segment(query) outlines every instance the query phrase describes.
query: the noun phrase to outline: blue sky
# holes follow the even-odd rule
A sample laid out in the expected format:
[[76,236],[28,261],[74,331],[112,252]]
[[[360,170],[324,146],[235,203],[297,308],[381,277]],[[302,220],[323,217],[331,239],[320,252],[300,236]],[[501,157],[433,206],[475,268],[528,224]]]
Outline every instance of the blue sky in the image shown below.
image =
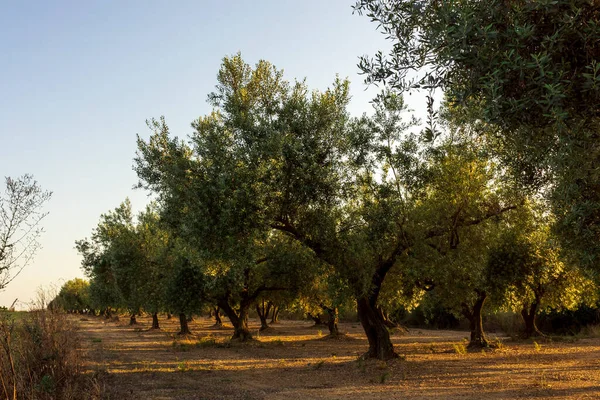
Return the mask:
[[[325,89],[338,74],[351,79],[353,99],[350,110],[356,114],[370,111],[369,101],[377,91],[373,88],[366,91],[356,65],[361,54],[372,54],[389,46],[367,18],[352,14],[352,1],[283,0],[245,1],[81,1],[24,1],[5,2],[0,17],[0,54],[0,176],[15,176],[30,172],[43,187],[55,193],[47,209],[50,213],[43,223],[46,232],[42,239],[43,247],[32,264],[0,294],[0,305],[8,305],[17,297],[25,302],[31,299],[39,286],[58,285],[71,278],[81,276],[80,258],[74,248],[74,241],[90,235],[100,215],[130,196],[135,209],[142,209],[147,199],[145,192],[131,189],[137,180],[131,167],[135,151],[135,135],[149,136],[144,120],[164,115],[173,132],[182,137],[191,132],[190,121],[210,111],[205,99],[216,83],[216,73],[222,58],[240,51],[247,62],[253,64],[260,59],[266,59],[284,70],[287,79],[306,78],[310,87]],[[423,107],[420,98],[414,108]]]

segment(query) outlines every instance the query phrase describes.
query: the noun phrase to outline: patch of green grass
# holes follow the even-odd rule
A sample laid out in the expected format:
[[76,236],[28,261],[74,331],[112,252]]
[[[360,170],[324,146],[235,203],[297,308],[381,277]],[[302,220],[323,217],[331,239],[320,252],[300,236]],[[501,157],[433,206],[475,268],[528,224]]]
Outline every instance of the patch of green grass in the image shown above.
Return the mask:
[[217,347],[218,343],[215,338],[208,336],[210,337],[204,337],[199,340],[195,343],[195,347],[202,348],[204,348]]
[[384,384],[388,377],[389,377],[389,373],[390,372],[386,371],[385,372],[381,374],[379,378],[379,382],[380,384]]
[[102,339],[100,338],[93,338],[91,339],[92,343],[101,343],[102,341]]
[[500,338],[496,338],[489,341],[489,347],[496,349],[502,350],[504,347],[504,345],[501,339]]
[[366,372],[366,367],[364,359],[361,357],[357,359],[358,367],[363,373]]
[[173,340],[172,345],[175,351],[179,351],[186,352],[191,350],[195,348],[230,348],[231,344],[229,340],[220,341],[213,337],[207,336],[195,341],[189,340],[181,340],[183,341]]
[[384,361],[378,361],[377,364],[377,368],[381,370],[387,370],[388,366],[386,362]]
[[178,362],[177,368],[176,368],[178,372],[185,372],[191,369],[188,362],[180,362],[179,364]]
[[456,354],[464,355],[467,354],[467,349],[464,343],[460,343],[456,344],[453,344],[453,347]]
[[0,310],[0,318],[8,318],[12,320],[18,320],[22,319],[27,316],[30,313],[26,311],[14,311]]

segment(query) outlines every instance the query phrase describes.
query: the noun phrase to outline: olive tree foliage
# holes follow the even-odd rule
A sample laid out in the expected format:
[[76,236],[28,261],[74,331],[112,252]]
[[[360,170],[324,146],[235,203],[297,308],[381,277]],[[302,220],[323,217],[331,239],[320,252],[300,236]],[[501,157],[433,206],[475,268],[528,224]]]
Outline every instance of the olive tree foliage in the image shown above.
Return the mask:
[[58,294],[48,305],[48,309],[61,309],[68,312],[80,312],[78,313],[93,311],[93,309],[90,301],[89,282],[83,279],[75,278],[64,283],[61,288]]
[[384,290],[400,290],[403,308],[408,309],[416,305],[426,292],[433,291],[434,296],[448,309],[467,318],[470,322],[471,336],[470,346],[487,346],[481,319],[483,307],[489,295],[489,285],[486,272],[486,257],[488,249],[494,242],[502,227],[523,204],[522,194],[516,191],[511,181],[504,176],[504,169],[492,158],[487,155],[485,146],[460,132],[452,132],[442,137],[431,157],[430,175],[424,200],[416,210],[415,216],[425,225],[447,229],[448,233],[417,242],[399,259],[399,268],[392,272],[390,287]]
[[[313,320],[317,325],[326,323],[328,328],[330,337],[335,338],[341,334],[338,327],[340,308],[353,308],[353,293],[345,280],[341,278],[334,268],[328,263],[320,262],[316,266],[315,276],[308,284],[303,286],[299,291],[293,304],[293,309],[301,312]],[[321,318],[322,315],[328,316],[326,320]]]
[[600,110],[597,106],[600,99],[600,7],[595,0],[554,0],[550,1],[458,0],[445,1],[429,0],[358,0],[355,5],[356,11],[369,17],[393,44],[390,54],[377,53],[374,57],[363,57],[359,65],[369,83],[381,83],[399,90],[442,89],[453,106],[478,110],[481,119],[495,127],[500,144],[499,151],[505,163],[513,165],[522,183],[538,187],[550,184],[548,195],[557,218],[556,230],[563,244],[577,252],[578,260],[596,271],[600,270],[598,261],[600,253],[600,193],[597,161],[600,156],[598,144]]
[[90,239],[76,241],[76,247],[83,257],[82,266],[86,274],[90,279],[90,293],[92,305],[103,311],[121,308],[127,309],[135,323],[135,316],[143,309],[151,313],[155,317],[158,312],[164,309],[166,284],[169,273],[169,235],[160,225],[160,221],[155,206],[151,205],[134,220],[130,203],[128,199],[117,208],[101,216],[99,224],[94,230]]
[[[270,268],[290,266],[299,258],[298,267],[284,270],[281,279],[307,269],[299,256],[314,257],[329,265],[355,298],[360,319],[369,341],[368,357],[387,359],[395,356],[389,333],[377,308],[379,295],[386,276],[404,254],[417,244],[430,240],[448,241],[452,246],[459,242],[459,232],[514,208],[501,196],[486,190],[467,206],[457,203],[437,207],[442,210],[429,219],[430,201],[443,203],[445,187],[435,175],[444,170],[444,155],[421,146],[417,135],[410,133],[415,121],[405,117],[406,107],[401,97],[384,94],[377,99],[374,117],[351,118],[346,110],[349,99],[349,82],[338,79],[325,91],[309,91],[305,83],[285,81],[281,72],[266,61],[260,61],[253,69],[238,55],[223,59],[216,89],[208,98],[214,108],[211,114],[193,122],[194,131],[186,142],[171,136],[164,120],[150,122],[154,132],[148,141],[139,139],[136,166],[141,186],[154,191],[182,238],[199,251],[208,268],[213,268],[218,288],[225,294],[218,303],[234,322],[261,292],[287,287],[267,280],[274,272]],[[270,252],[275,250],[294,255],[285,263],[276,262]],[[237,312],[227,312],[232,303],[238,305]],[[251,278],[259,277],[257,286],[251,285]],[[259,273],[261,268],[267,268],[268,274]]]
[[0,195],[0,290],[6,287],[12,280],[16,278],[26,265],[30,263],[41,246],[38,240],[43,232],[40,222],[48,215],[42,209],[52,196],[51,192],[43,190],[30,174],[15,178],[5,177],[5,189]]
[[[269,144],[267,140],[273,140],[277,131],[272,127],[284,96],[288,96],[289,88],[279,72],[266,62],[260,62],[254,72],[239,57],[226,58],[219,73],[219,85],[209,99],[216,109],[210,114],[193,122],[194,132],[187,143],[171,136],[164,119],[151,121],[149,125],[154,131],[148,142],[138,139],[138,155],[135,168],[140,178],[140,185],[157,193],[162,209],[163,218],[173,231],[189,247],[197,250],[207,287],[206,297],[226,314],[234,326],[234,338],[244,340],[252,338],[247,321],[251,305],[265,292],[291,290],[297,284],[307,280],[301,277],[308,270],[301,265],[307,251],[287,237],[267,227],[273,216],[267,215],[280,193],[268,190],[274,186],[274,171],[280,168],[276,158],[277,143]],[[302,88],[298,85],[295,96],[303,95]]]
[[488,274],[493,293],[505,307],[520,313],[524,322],[523,336],[542,335],[536,325],[536,315],[542,310],[574,310],[582,304],[593,304],[597,298],[597,290],[594,284],[577,266],[565,260],[561,253],[560,243],[551,231],[551,221],[531,209],[523,209],[519,214],[519,219],[501,234],[500,238],[490,250],[487,263]]
[[167,277],[165,284],[164,303],[169,311],[173,312],[179,316],[180,328],[179,334],[182,335],[190,334],[191,332],[188,326],[188,317],[201,311],[206,302],[206,280],[201,267],[201,262],[198,258],[197,252],[187,246],[179,240],[175,240],[173,250],[169,254],[169,262],[161,267],[171,268],[166,271]]

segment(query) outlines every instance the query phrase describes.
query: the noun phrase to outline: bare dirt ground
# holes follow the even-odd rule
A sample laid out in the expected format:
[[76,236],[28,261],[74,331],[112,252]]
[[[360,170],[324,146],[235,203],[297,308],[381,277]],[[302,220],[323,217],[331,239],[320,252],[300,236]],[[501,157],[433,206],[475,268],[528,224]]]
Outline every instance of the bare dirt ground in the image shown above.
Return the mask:
[[[325,339],[327,328],[316,328],[306,321],[283,321],[259,336],[250,344],[229,343],[230,328],[214,329],[210,319],[198,318],[189,325],[195,335],[185,338],[177,338],[178,321],[161,319],[162,330],[150,332],[150,318],[139,318],[138,326],[127,326],[128,318],[122,318],[120,322],[109,322],[99,317],[75,317],[80,327],[87,372],[101,375],[107,399],[129,399],[387,399],[600,399],[600,338],[582,339],[575,342],[506,342],[497,350],[462,353],[466,332],[413,330],[406,334],[393,334],[396,351],[404,357],[389,362],[357,360],[367,350],[367,343],[359,324],[341,324],[341,330],[348,333],[348,338],[335,340]],[[251,327],[255,333],[258,328],[258,321],[251,321]]]

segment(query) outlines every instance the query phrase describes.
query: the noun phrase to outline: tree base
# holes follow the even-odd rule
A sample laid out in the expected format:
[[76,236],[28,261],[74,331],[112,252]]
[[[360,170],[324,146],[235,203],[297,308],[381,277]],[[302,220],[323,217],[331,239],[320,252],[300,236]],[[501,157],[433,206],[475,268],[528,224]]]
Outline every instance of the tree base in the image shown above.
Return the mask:
[[240,331],[236,332],[235,332],[233,336],[231,337],[231,341],[242,342],[248,342],[254,340],[253,336],[252,335],[249,331],[245,331],[239,332]]
[[401,359],[404,357],[402,357],[398,354],[394,352],[387,354],[389,353],[387,353],[383,355],[373,354],[373,352],[369,351],[366,352],[359,357],[359,359],[364,360],[376,359],[378,360],[387,361],[395,359]]
[[484,340],[470,341],[468,345],[467,346],[468,349],[475,349],[490,348],[491,346],[489,342],[485,339]]
[[257,341],[254,337],[250,336],[248,337],[243,338],[239,337],[233,337],[229,340],[232,342],[239,343],[252,343]]

